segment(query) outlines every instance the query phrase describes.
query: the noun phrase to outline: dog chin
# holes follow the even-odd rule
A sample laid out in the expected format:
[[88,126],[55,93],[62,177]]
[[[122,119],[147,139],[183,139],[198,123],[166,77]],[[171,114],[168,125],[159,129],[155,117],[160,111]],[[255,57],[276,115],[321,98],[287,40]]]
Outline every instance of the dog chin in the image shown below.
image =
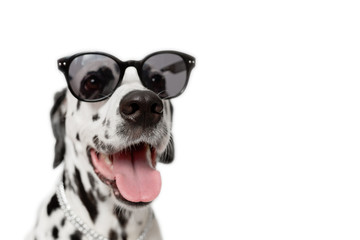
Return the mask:
[[120,151],[109,154],[102,153],[93,148],[88,147],[88,152],[89,160],[96,174],[102,182],[111,188],[114,197],[119,203],[119,205],[125,205],[126,207],[135,208],[146,207],[159,195],[161,188],[161,179],[160,172],[156,170],[157,158],[157,149],[148,143],[142,142],[130,146]]

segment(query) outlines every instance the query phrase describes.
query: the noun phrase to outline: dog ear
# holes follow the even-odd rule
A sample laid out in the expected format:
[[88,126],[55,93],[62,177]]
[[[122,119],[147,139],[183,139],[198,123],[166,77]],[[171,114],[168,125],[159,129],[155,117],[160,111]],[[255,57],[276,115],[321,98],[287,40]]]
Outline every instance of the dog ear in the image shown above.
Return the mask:
[[53,133],[54,136],[56,140],[55,147],[55,156],[53,166],[55,168],[63,161],[65,153],[65,122],[66,114],[65,105],[66,89],[63,89],[63,90],[56,93],[54,97],[54,104],[50,112],[51,122]]
[[[160,157],[160,162],[163,163],[169,164],[169,163],[173,162],[175,155],[174,142],[172,134],[171,134],[169,143],[168,144],[165,151]],[[170,101],[169,100],[170,106],[170,108],[171,122],[173,118],[173,107]]]

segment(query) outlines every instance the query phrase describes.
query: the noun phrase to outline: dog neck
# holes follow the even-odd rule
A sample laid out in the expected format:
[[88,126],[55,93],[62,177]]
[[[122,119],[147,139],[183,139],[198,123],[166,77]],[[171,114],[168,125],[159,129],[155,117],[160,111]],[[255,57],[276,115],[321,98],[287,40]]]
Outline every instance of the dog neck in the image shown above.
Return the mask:
[[143,230],[147,227],[147,223],[149,218],[149,214],[152,214],[151,209],[127,210],[116,205],[111,195],[111,190],[97,178],[89,164],[78,165],[76,164],[83,163],[89,159],[83,154],[77,153],[69,160],[69,154],[65,158],[65,162],[62,180],[64,187],[64,194],[71,208],[77,216],[79,216],[84,223],[97,233],[110,239],[135,239],[142,234]]

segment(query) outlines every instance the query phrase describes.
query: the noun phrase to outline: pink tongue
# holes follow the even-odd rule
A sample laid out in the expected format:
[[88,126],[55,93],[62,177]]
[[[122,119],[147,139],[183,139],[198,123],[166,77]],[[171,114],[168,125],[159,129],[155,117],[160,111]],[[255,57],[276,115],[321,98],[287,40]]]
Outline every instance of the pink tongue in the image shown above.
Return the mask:
[[127,200],[133,202],[151,202],[159,195],[161,187],[161,178],[160,173],[156,170],[150,167],[147,161],[146,152],[146,147],[140,147],[133,151],[128,151],[125,153],[119,153],[114,155],[113,164],[113,172],[115,176],[116,182],[117,187],[123,197]]

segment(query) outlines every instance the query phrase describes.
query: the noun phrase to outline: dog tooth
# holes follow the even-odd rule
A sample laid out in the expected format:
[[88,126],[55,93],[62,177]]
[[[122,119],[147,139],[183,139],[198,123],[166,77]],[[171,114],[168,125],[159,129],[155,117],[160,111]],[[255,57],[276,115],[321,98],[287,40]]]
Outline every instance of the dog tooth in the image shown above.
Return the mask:
[[147,159],[150,159],[151,161],[151,150],[149,146],[150,145],[146,145],[146,155]]

